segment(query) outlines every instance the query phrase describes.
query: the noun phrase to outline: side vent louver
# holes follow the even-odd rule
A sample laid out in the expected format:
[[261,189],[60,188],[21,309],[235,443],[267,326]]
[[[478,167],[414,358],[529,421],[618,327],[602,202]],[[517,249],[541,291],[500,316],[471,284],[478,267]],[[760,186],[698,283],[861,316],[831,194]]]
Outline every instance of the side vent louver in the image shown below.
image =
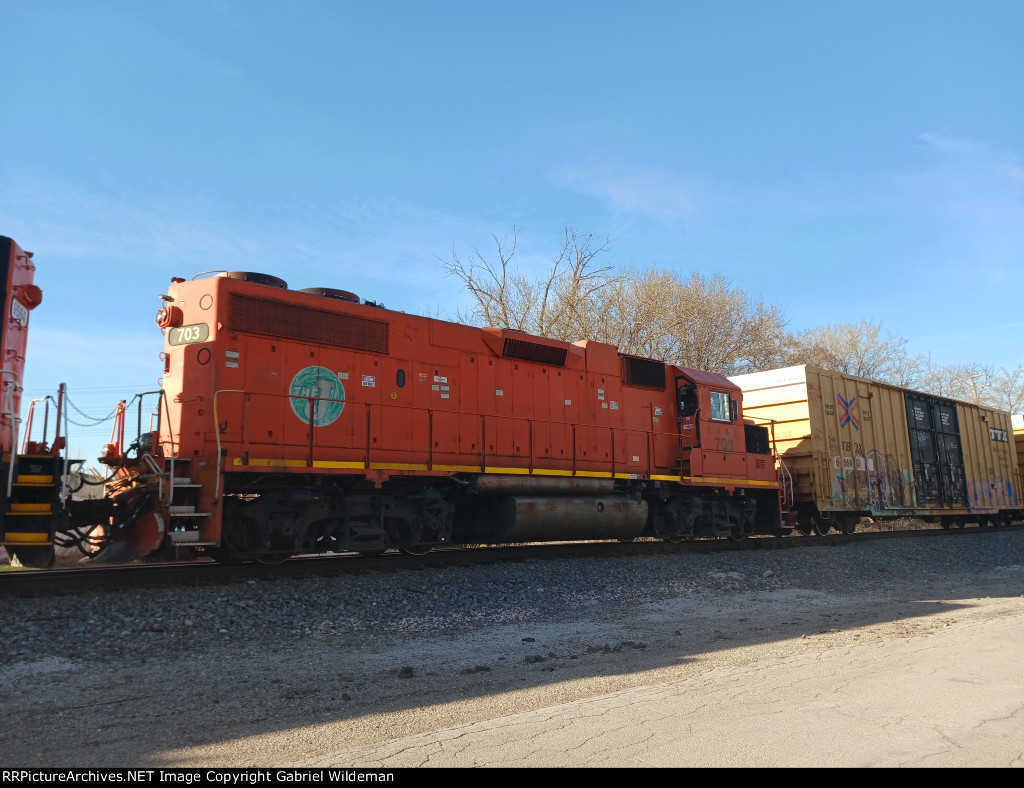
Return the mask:
[[622,355],[623,368],[622,373],[623,382],[628,385],[665,390],[666,386],[665,364],[652,360]]
[[505,337],[501,356],[536,362],[554,366],[564,366],[567,355],[566,348],[553,347],[519,339]]
[[232,331],[304,341],[319,345],[327,345],[383,354],[389,353],[389,323],[330,311],[296,306],[272,300],[232,293],[227,328]]

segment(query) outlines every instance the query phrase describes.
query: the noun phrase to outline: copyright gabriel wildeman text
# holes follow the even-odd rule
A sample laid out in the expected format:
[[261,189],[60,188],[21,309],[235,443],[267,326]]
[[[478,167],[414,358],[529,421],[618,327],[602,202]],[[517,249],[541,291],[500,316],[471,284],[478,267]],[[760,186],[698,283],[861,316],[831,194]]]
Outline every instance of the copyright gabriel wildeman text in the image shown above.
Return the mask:
[[2,769],[0,773],[0,783],[28,785],[46,783],[165,783],[169,786],[173,784],[218,784],[224,786],[249,785],[259,783],[389,783],[395,781],[396,772],[391,770],[345,769]]

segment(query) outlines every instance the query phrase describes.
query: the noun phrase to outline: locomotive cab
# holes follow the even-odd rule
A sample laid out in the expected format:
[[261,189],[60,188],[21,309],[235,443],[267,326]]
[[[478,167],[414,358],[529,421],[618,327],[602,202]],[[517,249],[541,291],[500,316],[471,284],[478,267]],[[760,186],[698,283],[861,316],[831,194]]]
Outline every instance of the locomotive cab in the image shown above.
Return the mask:
[[680,423],[687,419],[691,419],[695,415],[698,408],[698,400],[697,391],[695,385],[689,382],[684,382],[678,385],[677,392],[677,418]]

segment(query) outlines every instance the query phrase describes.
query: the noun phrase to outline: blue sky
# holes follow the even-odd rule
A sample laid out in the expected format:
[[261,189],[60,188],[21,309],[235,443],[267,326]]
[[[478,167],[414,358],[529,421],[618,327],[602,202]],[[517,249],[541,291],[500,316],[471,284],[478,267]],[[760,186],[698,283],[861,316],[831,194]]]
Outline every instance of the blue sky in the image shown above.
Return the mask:
[[[32,316],[25,394],[39,397],[67,381],[73,403],[101,416],[121,397],[157,387],[162,341],[153,317],[170,278],[216,269],[261,271],[283,277],[291,287],[336,287],[408,312],[452,312],[468,301],[457,280],[444,277],[438,258],[494,249],[490,236],[519,232],[519,263],[528,273],[544,274],[567,225],[612,241],[606,263],[725,274],[738,287],[784,309],[793,330],[869,317],[940,363],[976,362],[1011,367],[1024,361],[1019,295],[1024,289],[1024,4],[1021,0],[853,2],[402,2],[215,0],[162,2],[0,1],[0,231],[34,252],[45,300]],[[72,427],[71,444],[92,458],[110,433],[107,425],[90,431]]]

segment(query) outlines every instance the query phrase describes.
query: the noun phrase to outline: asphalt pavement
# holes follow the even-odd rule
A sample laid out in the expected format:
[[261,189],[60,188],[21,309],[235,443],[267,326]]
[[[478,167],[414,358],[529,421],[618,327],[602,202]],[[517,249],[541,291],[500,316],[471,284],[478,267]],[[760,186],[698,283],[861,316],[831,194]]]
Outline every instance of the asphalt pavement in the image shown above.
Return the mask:
[[740,667],[719,667],[685,680],[655,684],[338,752],[303,762],[302,766],[426,767],[1021,767],[1024,761],[1024,612],[996,618],[958,622],[921,636],[808,651],[792,657],[768,659]]

